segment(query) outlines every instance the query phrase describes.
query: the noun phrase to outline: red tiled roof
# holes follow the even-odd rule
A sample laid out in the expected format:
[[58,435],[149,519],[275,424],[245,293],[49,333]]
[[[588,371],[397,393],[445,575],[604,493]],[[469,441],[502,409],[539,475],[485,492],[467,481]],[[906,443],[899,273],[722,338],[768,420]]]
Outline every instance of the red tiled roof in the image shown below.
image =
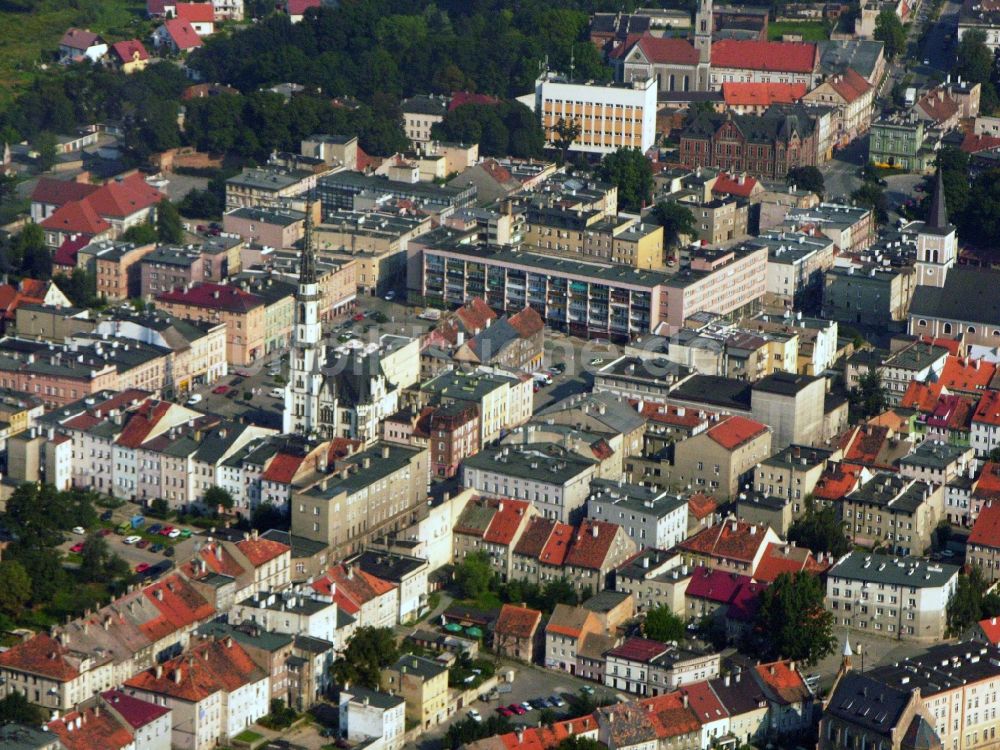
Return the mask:
[[533,637],[542,619],[542,613],[534,609],[508,604],[504,604],[501,608],[498,618],[495,624],[495,632],[500,635],[526,639]]
[[86,200],[67,203],[58,208],[55,212],[40,224],[43,229],[73,234],[86,235],[91,237],[111,230],[111,224],[99,215],[92,205]]
[[955,116],[959,109],[959,103],[941,87],[930,91],[918,100],[915,106],[920,109],[932,120],[938,123],[944,122]]
[[487,159],[479,164],[480,168],[496,182],[500,184],[506,184],[512,181],[513,177],[510,171],[501,165],[494,159]]
[[979,621],[978,624],[983,632],[983,634],[992,645],[1000,645],[1000,620],[996,617],[991,617]]
[[858,487],[859,471],[840,465],[835,468],[824,472],[815,486],[813,492],[814,497],[826,500],[839,500]]
[[259,537],[237,541],[236,546],[244,555],[253,566],[258,567],[291,551],[289,546],[270,539]]
[[694,567],[685,595],[723,604],[729,603],[742,585],[751,583],[750,577],[725,571],[712,569],[702,566]]
[[718,505],[716,501],[713,497],[700,493],[695,493],[689,497],[688,502],[689,512],[699,520],[706,518],[717,510]]
[[194,30],[190,23],[182,19],[173,18],[166,21],[164,25],[173,42],[179,50],[187,50],[203,46],[202,40]]
[[931,412],[936,406],[943,387],[940,382],[923,382],[912,380],[908,385],[900,404],[902,408],[912,409],[926,413]]
[[212,3],[177,3],[176,8],[176,17],[181,19],[190,23],[214,23],[214,9]]
[[248,684],[257,682],[265,678],[264,674],[254,663],[239,643],[231,639],[222,641],[206,640],[192,647],[189,655],[182,655],[136,675],[124,683],[129,687],[189,702],[198,702],[220,691],[228,693]]
[[884,446],[889,439],[890,430],[886,426],[862,425],[855,430],[849,432],[842,441],[841,446],[844,451],[844,461],[864,466],[876,466],[880,467],[879,458]]
[[711,50],[711,64],[713,68],[725,68],[802,73],[813,73],[817,60],[817,49],[814,43],[724,39],[713,43]]
[[870,82],[858,73],[852,68],[848,68],[841,73],[836,74],[830,77],[828,81],[831,86],[841,97],[847,103],[852,103],[862,96],[869,92],[873,87]]
[[555,522],[540,554],[538,559],[545,564],[555,566],[562,566],[566,560],[573,534],[573,528],[567,524]]
[[62,266],[71,269],[76,267],[77,263],[78,251],[90,243],[90,239],[82,235],[77,237],[67,236],[53,254],[53,265],[58,266]]
[[748,623],[755,620],[761,604],[760,594],[767,587],[766,583],[751,581],[739,586],[734,596],[730,601],[726,614],[727,619]]
[[574,536],[570,547],[565,559],[565,565],[600,570],[606,562],[614,540],[620,528],[617,524],[585,518]]
[[793,573],[804,571],[819,574],[828,569],[831,565],[818,562],[809,549],[771,542],[765,550],[764,554],[753,575],[755,580],[769,583],[774,581],[781,573]]
[[149,60],[149,55],[142,42],[135,39],[115,43],[111,46],[112,50],[122,63],[127,63],[132,62],[136,59],[141,60]]
[[241,576],[246,572],[220,542],[204,545],[197,555],[206,563],[209,569],[215,572],[235,578]]
[[530,503],[523,501],[506,499],[499,502],[497,511],[494,515],[483,535],[483,541],[501,545],[509,545],[518,531],[522,526]]
[[673,405],[629,400],[630,404],[635,407],[644,418],[655,422],[693,428],[706,421],[710,415],[697,409],[693,409],[689,407],[680,407]]
[[234,312],[247,312],[263,305],[264,301],[259,297],[235,286],[231,286],[211,283],[204,283],[192,287],[188,290],[178,289],[160,294],[156,299],[162,302],[196,306],[211,309],[219,309]]
[[609,651],[606,656],[642,663],[647,663],[667,650],[667,646],[663,643],[650,639],[634,637],[627,639],[623,644]]
[[1000,138],[994,136],[984,135],[980,135],[970,132],[965,134],[959,149],[968,154],[979,153],[985,151],[989,151],[1000,148]]
[[95,44],[100,43],[100,39],[99,35],[89,30],[76,28],[70,28],[64,34],[60,41],[60,46],[65,46],[76,50],[85,51]]
[[544,327],[544,321],[536,310],[530,306],[526,306],[523,310],[515,314],[508,319],[508,323],[515,329],[521,338],[528,338],[541,331]]
[[499,104],[501,100],[495,97],[488,95],[461,91],[453,93],[447,109],[451,111],[461,106],[470,104],[475,105],[494,106]]
[[462,325],[466,333],[471,334],[477,333],[485,328],[488,321],[496,320],[497,315],[481,297],[473,297],[464,305],[455,311],[454,316]]
[[154,642],[179,630],[207,620],[216,614],[213,606],[192,586],[182,576],[174,574],[146,587],[142,592],[150,602],[160,613],[161,617],[141,624],[140,629]]
[[1000,463],[988,461],[983,465],[975,484],[975,491],[980,496],[984,496],[996,494],[1000,494]]
[[70,180],[63,180],[46,177],[41,177],[32,192],[31,197],[32,202],[49,205],[60,206],[73,201],[81,200],[99,189],[98,185]]
[[39,633],[25,641],[15,645],[0,654],[0,667],[46,676],[60,682],[66,682],[76,678],[80,673],[68,658],[70,650],[46,633]]
[[102,699],[107,703],[129,724],[136,729],[143,727],[170,712],[170,708],[152,703],[127,694],[123,690],[107,690],[101,694]]
[[290,15],[303,15],[308,9],[321,7],[321,0],[286,0],[286,12]]
[[[106,711],[97,713],[94,708],[88,708],[82,711],[71,711],[48,723],[47,728],[53,735],[57,736],[66,750],[93,750],[97,748],[104,750],[118,750],[133,744],[133,734]],[[75,725],[77,719],[81,720],[79,727]]]
[[640,705],[649,714],[658,738],[662,739],[694,733],[700,731],[701,723],[690,706],[685,706],[680,692],[674,692],[638,701]]
[[972,417],[975,410],[977,401],[971,395],[942,395],[931,413],[927,418],[927,425],[939,429],[966,432],[970,430]]
[[107,182],[85,199],[101,217],[125,218],[159,203],[166,197],[163,193],[148,184],[140,173],[134,173],[125,177],[116,178]]
[[637,46],[648,61],[653,64],[674,65],[696,65],[699,61],[699,53],[687,39],[671,37],[658,37],[648,34],[641,35],[629,35],[624,44],[611,53],[616,57],[624,59]]
[[536,559],[540,557],[556,525],[556,521],[539,516],[535,516],[529,522],[528,526],[515,546],[514,553]]
[[984,503],[976,520],[967,541],[969,545],[994,548],[1000,548],[1000,500],[989,499]]
[[918,338],[919,342],[931,344],[933,346],[947,349],[949,354],[957,356],[961,353],[962,343],[959,339],[953,338],[949,338],[933,337],[922,333]]
[[285,453],[278,453],[273,458],[264,471],[261,476],[263,480],[284,484],[291,484],[292,480],[305,459],[301,456],[293,455]]
[[990,390],[986,390],[982,395],[973,416],[973,421],[985,424],[1000,426],[1000,391]]
[[811,694],[802,677],[796,670],[791,668],[791,662],[782,660],[767,664],[760,664],[755,667],[759,679],[776,694],[779,700],[787,704],[800,702],[809,699]]
[[727,450],[733,450],[752,439],[764,434],[768,429],[766,425],[751,419],[740,416],[730,416],[708,430],[707,433],[710,438]]
[[996,372],[996,365],[981,359],[960,358],[955,356],[948,356],[938,381],[943,387],[951,391],[962,391],[974,393],[977,395],[988,387]]
[[146,4],[147,14],[151,16],[163,16],[166,11],[167,0],[146,0]]
[[751,197],[754,189],[759,183],[755,178],[744,175],[735,179],[724,172],[719,174],[712,188],[712,192],[718,194],[732,195],[747,198]]
[[681,688],[680,692],[688,697],[688,705],[701,722],[708,723],[720,720],[728,716],[728,711],[715,694],[708,681],[701,681],[686,684]]
[[765,543],[766,532],[770,529],[765,525],[753,524],[740,520],[729,519],[718,523],[679,543],[678,548],[697,554],[701,554],[745,562],[753,562],[761,545]]
[[116,442],[120,446],[127,448],[137,448],[142,445],[159,422],[171,408],[170,402],[152,401],[146,401],[137,409],[128,416],[128,420]]
[[776,103],[794,103],[800,100],[805,94],[807,89],[805,84],[797,83],[764,83],[742,82],[725,82],[722,86],[724,100],[728,106],[753,106],[766,107]]
[[595,739],[598,725],[592,714],[582,717],[556,722],[547,727],[526,727],[520,732],[510,732],[498,737],[502,747],[496,750],[552,750],[571,737],[577,737],[591,733]]

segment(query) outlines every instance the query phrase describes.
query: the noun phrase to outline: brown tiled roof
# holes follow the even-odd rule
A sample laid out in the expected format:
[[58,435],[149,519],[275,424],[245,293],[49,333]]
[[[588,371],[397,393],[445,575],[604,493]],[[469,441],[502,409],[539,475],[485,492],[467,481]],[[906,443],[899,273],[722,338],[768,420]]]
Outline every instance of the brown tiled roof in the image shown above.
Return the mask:
[[139,673],[124,683],[129,687],[189,702],[198,702],[219,691],[228,693],[246,685],[265,679],[266,675],[252,660],[239,643],[231,639],[219,640],[204,640],[192,647],[189,653],[175,658]]
[[600,570],[606,562],[616,536],[620,528],[617,524],[590,519],[586,519],[582,523],[574,536],[565,560],[565,565]]
[[533,637],[541,621],[542,613],[534,609],[508,604],[504,604],[501,608],[498,618],[495,624],[495,632],[500,635],[524,639]]
[[508,546],[513,540],[517,532],[522,526],[531,503],[524,501],[506,499],[497,503],[498,510],[493,516],[483,535],[483,541]]
[[550,632],[575,638],[579,638],[586,632],[596,632],[598,625],[597,617],[591,611],[579,606],[572,606],[564,604],[557,604],[545,628],[546,632]]
[[838,73],[830,77],[828,81],[833,89],[843,98],[846,103],[851,103],[867,93],[873,88],[870,82],[852,68],[848,68],[841,73]]
[[544,327],[544,322],[538,312],[533,308],[529,306],[510,317],[508,322],[517,332],[521,338],[528,338],[542,330]]
[[[73,710],[46,724],[49,731],[57,737],[67,750],[118,750],[133,744],[133,733],[120,723],[107,711],[98,713],[93,708],[87,708],[81,711]],[[78,727],[76,721],[80,722]]]
[[739,416],[730,416],[707,431],[708,436],[726,450],[732,450],[761,435],[768,430],[767,426],[755,420]]
[[530,520],[527,528],[522,535],[514,549],[515,554],[521,555],[537,559],[541,554],[553,532],[557,522],[552,519],[536,516]]
[[237,541],[236,546],[247,558],[252,565],[258,567],[290,551],[291,547],[273,540],[259,537]]
[[752,562],[764,539],[768,527],[739,520],[730,519],[718,523],[681,542],[677,545],[679,549],[690,552],[745,562]]
[[23,642],[15,645],[0,654],[0,667],[48,677],[60,682],[69,682],[80,675],[76,661],[71,655],[71,651],[46,633],[39,633]]

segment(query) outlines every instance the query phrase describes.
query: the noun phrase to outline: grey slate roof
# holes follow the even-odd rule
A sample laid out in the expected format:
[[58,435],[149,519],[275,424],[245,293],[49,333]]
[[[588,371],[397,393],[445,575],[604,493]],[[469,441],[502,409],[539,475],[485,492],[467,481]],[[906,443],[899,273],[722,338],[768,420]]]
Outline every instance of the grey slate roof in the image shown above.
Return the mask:
[[899,721],[911,697],[910,691],[889,686],[878,680],[869,674],[860,674],[852,671],[844,675],[837,685],[826,709],[827,713],[877,734],[889,737]]
[[995,292],[1000,286],[1000,271],[966,267],[953,267],[948,271],[943,288],[921,285],[916,287],[910,309],[910,317],[925,317],[984,324],[1000,327],[1000,296]]
[[958,574],[959,566],[929,562],[921,558],[885,555],[853,551],[844,555],[830,570],[827,576],[846,578],[859,581],[875,581],[880,583],[919,588],[941,587]]

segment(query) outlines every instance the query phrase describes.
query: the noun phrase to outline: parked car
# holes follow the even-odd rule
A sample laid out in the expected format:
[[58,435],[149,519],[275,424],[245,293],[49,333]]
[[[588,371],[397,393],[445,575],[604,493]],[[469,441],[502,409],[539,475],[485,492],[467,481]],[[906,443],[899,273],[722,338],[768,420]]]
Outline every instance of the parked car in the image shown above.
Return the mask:
[[126,537],[122,542],[127,545],[133,545],[142,540],[141,536],[133,535]]
[[86,533],[85,529],[81,526],[77,526],[72,529],[73,534],[82,535]]
[[147,533],[154,535],[159,535],[164,525],[157,523],[156,522],[147,529]]
[[530,711],[534,708],[529,701],[526,700],[521,702],[521,706],[525,711],[526,712]]
[[276,387],[271,390],[270,394],[272,398],[280,399],[284,398],[284,389]]
[[104,522],[108,522],[112,520],[113,515],[113,511],[109,509],[101,513],[100,520]]
[[70,552],[76,553],[80,553],[84,546],[84,542],[79,542],[70,547]]
[[165,525],[158,533],[163,536],[169,536],[174,529],[174,527],[169,525]]
[[477,709],[473,708],[467,712],[467,717],[477,722],[482,722],[483,719],[481,713]]
[[143,573],[150,568],[150,564],[144,562],[138,564],[135,568],[135,573]]
[[106,537],[112,534],[112,530],[107,528],[103,528],[98,531],[98,535],[102,537]]
[[516,703],[511,703],[507,708],[512,712],[517,715],[523,715],[527,713],[527,712],[521,705]]
[[163,551],[164,556],[169,557],[173,557],[175,554],[175,549],[172,547],[166,547]]
[[540,710],[547,708],[548,706],[546,699],[542,698],[537,698],[530,701],[531,706],[535,709]]
[[566,705],[566,701],[558,695],[552,695],[549,699],[550,704],[555,707],[563,707]]
[[513,712],[509,708],[501,706],[496,710],[500,715],[506,718],[513,716]]
[[181,534],[181,530],[174,528],[167,534],[168,538],[173,539],[179,538]]
[[149,544],[148,540],[143,539],[138,542],[134,545],[138,548],[143,549],[148,548]]
[[193,533],[191,529],[184,528],[180,530],[180,538],[186,539],[191,537]]
[[390,301],[394,300],[395,296],[395,292],[390,290],[391,291],[387,292],[384,298],[386,301]]
[[158,553],[164,550],[164,544],[157,542],[150,546],[149,551],[153,553]]
[[186,403],[189,405],[195,405],[201,402],[203,398],[201,394],[193,394],[188,398]]
[[230,390],[229,386],[221,385],[216,387],[211,391],[215,394],[224,395]]

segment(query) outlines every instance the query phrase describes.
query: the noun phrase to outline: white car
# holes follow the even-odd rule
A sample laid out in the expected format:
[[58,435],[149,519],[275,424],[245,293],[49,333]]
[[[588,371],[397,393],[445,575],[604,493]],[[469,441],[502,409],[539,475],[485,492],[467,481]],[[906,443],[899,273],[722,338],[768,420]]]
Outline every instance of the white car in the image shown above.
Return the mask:
[[467,717],[477,722],[482,722],[482,715],[477,709],[473,708],[467,712]]
[[390,291],[388,292],[387,292],[384,298],[386,301],[390,301],[394,300],[395,296],[395,292],[394,291]]
[[84,528],[80,526],[77,526],[72,529],[72,532],[75,534],[82,535],[86,533]]
[[271,390],[270,394],[272,398],[283,399],[285,394],[284,389],[276,387]]
[[169,532],[167,536],[171,539],[175,539],[179,537],[181,533],[181,529],[174,528]]
[[601,358],[595,358],[590,360],[590,366],[598,366],[604,364],[605,359]]
[[195,405],[201,402],[203,398],[202,394],[197,394],[197,393],[190,396],[187,400],[187,405]]
[[127,537],[123,539],[123,543],[127,545],[133,545],[141,540],[141,536],[136,535],[132,535]]

